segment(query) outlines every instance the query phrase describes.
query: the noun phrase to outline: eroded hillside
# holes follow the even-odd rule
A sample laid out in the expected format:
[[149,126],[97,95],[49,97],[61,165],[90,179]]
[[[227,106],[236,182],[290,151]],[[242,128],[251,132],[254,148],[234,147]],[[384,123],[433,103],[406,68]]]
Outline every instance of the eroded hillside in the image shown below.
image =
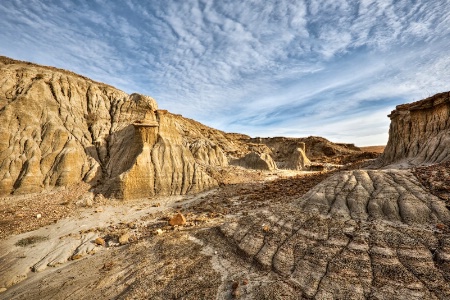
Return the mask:
[[[361,161],[374,158],[376,154],[363,151],[351,144],[334,144],[320,137],[296,138],[253,138],[240,134],[225,133],[159,109],[152,98],[135,94],[128,95],[102,84],[96,83],[68,72],[13,61],[2,66],[1,71],[19,78],[14,86],[2,79],[0,87],[9,87],[2,98],[0,117],[12,124],[9,130],[1,129],[8,143],[2,144],[2,172],[7,193],[26,193],[0,199],[0,212],[4,215],[0,227],[0,298],[9,299],[406,299],[450,299],[450,250],[449,159],[447,155],[447,94],[441,94],[418,103],[397,107],[392,116],[389,144],[377,164],[384,169],[365,168]],[[67,178],[74,178],[71,185],[37,194],[25,194],[36,188],[64,185]],[[122,201],[106,197],[110,194],[136,200]],[[34,120],[29,126],[21,113]],[[321,171],[311,171],[312,166],[322,166]],[[52,162],[52,168],[45,168],[47,159]],[[411,169],[410,164],[428,164]],[[30,101],[30,109],[23,108]],[[78,81],[64,76],[75,76]]]
[[[5,125],[0,128],[0,194],[27,194],[87,182],[105,196],[129,199],[159,195],[173,195],[199,192],[216,186],[222,182],[224,170],[230,164],[252,169],[273,170],[278,168],[300,170],[309,168],[310,164],[307,154],[311,154],[316,161],[326,157],[333,157],[345,147],[321,140],[322,149],[317,150],[316,143],[309,142],[311,138],[306,139],[307,147],[298,144],[294,139],[274,140],[268,144],[264,138],[257,142],[244,135],[228,134],[158,108],[155,100],[150,97],[137,94],[129,95],[112,87],[64,70],[41,66],[0,57],[0,122]],[[346,149],[346,154],[363,153],[358,149]]]

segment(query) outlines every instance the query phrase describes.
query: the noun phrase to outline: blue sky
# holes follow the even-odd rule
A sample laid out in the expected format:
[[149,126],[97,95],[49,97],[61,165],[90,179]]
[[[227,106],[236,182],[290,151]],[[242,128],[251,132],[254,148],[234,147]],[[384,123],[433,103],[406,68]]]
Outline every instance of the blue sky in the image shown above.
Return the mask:
[[419,100],[439,92],[450,90],[450,3],[446,0],[294,0],[261,1],[139,0],[63,0],[59,1],[1,0],[0,5],[0,55],[71,70],[99,81],[110,84],[129,93],[136,92],[153,96],[161,107],[225,131],[245,133],[254,136],[279,136],[302,137],[312,135],[322,136],[336,142],[352,142],[362,146],[387,143],[389,120],[386,115],[398,104]]

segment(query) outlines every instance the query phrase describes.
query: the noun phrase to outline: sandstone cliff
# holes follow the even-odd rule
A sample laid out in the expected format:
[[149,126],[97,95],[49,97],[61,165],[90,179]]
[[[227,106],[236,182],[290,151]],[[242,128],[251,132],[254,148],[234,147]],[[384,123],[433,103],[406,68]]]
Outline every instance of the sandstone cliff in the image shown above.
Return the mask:
[[388,143],[379,161],[380,164],[385,165],[396,163],[403,163],[407,165],[415,165],[437,163],[446,161],[450,159],[450,92],[445,92],[433,96],[426,99],[409,104],[400,105],[393,110],[389,116],[391,120]]
[[228,162],[224,152],[239,152],[239,147],[227,139],[223,133],[182,117],[157,109],[156,103],[152,98],[136,94],[129,95],[112,87],[66,71],[13,60],[1,56],[0,61],[0,121],[3,125],[0,129],[0,194],[17,194],[37,192],[49,188],[87,182],[93,185],[103,184],[103,192],[126,198],[149,196],[157,194],[181,194],[200,191],[214,186],[218,183],[206,171],[206,166],[226,166]]

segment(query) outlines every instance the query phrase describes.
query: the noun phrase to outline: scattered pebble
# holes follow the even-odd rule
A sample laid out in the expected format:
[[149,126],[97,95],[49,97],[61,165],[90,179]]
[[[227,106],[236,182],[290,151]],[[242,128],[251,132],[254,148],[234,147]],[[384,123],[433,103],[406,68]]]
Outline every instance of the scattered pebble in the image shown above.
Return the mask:
[[105,240],[103,238],[99,237],[97,237],[94,242],[96,245],[105,246],[106,244]]
[[124,245],[128,243],[130,238],[130,237],[129,233],[126,233],[122,235],[119,238],[119,243],[120,245]]
[[444,230],[445,229],[445,225],[441,223],[437,223],[439,224],[436,224],[436,228],[440,230]]
[[180,226],[185,224],[186,223],[186,219],[181,213],[177,213],[175,216],[169,219],[169,225],[174,226]]
[[237,289],[233,291],[232,294],[233,298],[237,299],[238,298],[240,297],[240,291]]
[[43,216],[41,214],[37,214],[36,217],[38,219],[39,219]]

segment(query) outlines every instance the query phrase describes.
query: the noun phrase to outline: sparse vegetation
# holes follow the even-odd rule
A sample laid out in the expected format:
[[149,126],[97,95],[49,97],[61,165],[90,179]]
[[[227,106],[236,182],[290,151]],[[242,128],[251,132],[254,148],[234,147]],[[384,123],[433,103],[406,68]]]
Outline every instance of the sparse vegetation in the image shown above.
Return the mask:
[[43,236],[39,236],[35,235],[36,236],[32,236],[19,240],[15,245],[17,246],[24,247],[38,243],[43,241],[48,240],[48,237]]

